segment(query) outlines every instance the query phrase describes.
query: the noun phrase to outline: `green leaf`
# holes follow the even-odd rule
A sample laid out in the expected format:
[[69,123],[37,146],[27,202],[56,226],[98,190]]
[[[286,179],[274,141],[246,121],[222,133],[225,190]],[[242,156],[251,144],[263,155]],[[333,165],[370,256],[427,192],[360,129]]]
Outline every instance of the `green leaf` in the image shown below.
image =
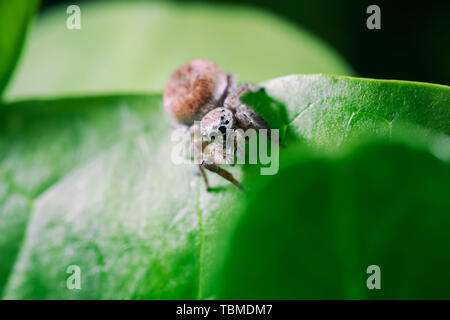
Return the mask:
[[[450,299],[450,236],[448,229],[450,222],[450,201],[448,194],[450,175],[450,165],[437,159],[426,152],[409,147],[387,144],[377,144],[358,148],[354,152],[338,158],[326,158],[307,154],[295,150],[281,160],[284,166],[277,175],[269,178],[262,177],[253,181],[257,190],[250,194],[246,211],[233,234],[232,241],[228,249],[221,294],[217,297],[224,299],[444,299]],[[369,290],[365,284],[372,272],[366,272],[370,265],[379,265],[381,290]]]
[[161,91],[175,69],[190,60],[199,58],[208,59],[218,64],[226,72],[236,72],[240,81],[258,82],[291,73],[316,73],[321,72],[352,75],[351,69],[331,48],[307,32],[259,9],[239,6],[216,6],[204,4],[185,4],[140,2],[134,3],[103,2],[99,3],[81,3],[81,30],[70,30],[66,28],[66,7],[58,7],[39,17],[26,49],[24,59],[7,95],[8,99],[28,97],[125,91]]
[[[11,191],[4,193],[0,204],[6,203],[1,210],[0,235],[4,232],[26,234],[22,242],[6,237],[0,238],[1,265],[3,270],[15,268],[1,275],[10,275],[5,298],[192,298],[203,297],[200,287],[208,275],[208,268],[215,260],[209,261],[215,254],[209,240],[239,212],[242,194],[220,179],[213,177],[212,184],[224,186],[208,195],[193,166],[176,166],[171,161],[171,151],[174,143],[170,142],[171,127],[161,105],[161,96],[118,96],[26,102],[4,106],[0,111],[0,141],[1,167],[8,179],[0,180],[1,186]],[[66,289],[66,268],[71,265],[80,265],[82,273],[82,290]],[[7,203],[25,194],[31,203],[21,211],[4,209]]]
[[[194,165],[175,165],[171,160],[172,147],[170,122],[163,110],[160,95],[118,95],[114,96],[25,101],[0,107],[0,232],[23,235],[23,241],[0,236],[0,255],[9,258],[0,260],[4,298],[217,298],[218,273],[223,264],[236,219],[247,218],[248,213],[243,212],[247,197],[222,179],[210,174],[211,184],[216,187],[214,192],[207,193]],[[266,92],[283,102],[267,101],[268,96],[260,96],[266,107],[265,113],[293,115],[307,102],[320,102],[317,112],[305,112],[300,120],[317,124],[322,130],[301,131],[308,122],[291,121],[287,129],[300,133],[289,137],[287,151],[296,149],[295,144],[299,138],[319,144],[344,131],[352,115],[346,106],[371,106],[370,113],[383,117],[394,105],[399,110],[397,119],[432,132],[447,132],[442,123],[448,113],[448,87],[404,82],[389,82],[330,76],[296,76],[272,80],[266,84]],[[71,265],[80,265],[82,273],[82,290],[67,290],[66,285],[66,268]],[[239,180],[243,179],[253,195],[258,191],[253,184],[252,172],[237,166],[230,169]],[[384,123],[374,116],[364,119],[364,134],[383,136],[376,127]],[[408,113],[423,110],[423,120]],[[426,109],[433,111],[434,117],[426,118]],[[281,97],[282,88],[288,88]]]
[[22,45],[24,41],[27,28],[30,21],[40,1],[36,0],[17,0],[13,1],[7,0],[0,0],[0,98],[11,76],[21,51]]
[[[243,99],[286,131],[287,154],[280,158],[280,172],[272,177],[262,176],[249,178],[249,199],[241,219],[232,233],[221,283],[214,289],[222,291],[217,298],[230,299],[335,299],[398,298],[402,299],[449,298],[450,237],[448,233],[450,201],[446,195],[450,178],[450,166],[430,155],[429,150],[447,160],[450,150],[450,87],[399,81],[383,81],[333,76],[291,76],[269,81],[264,84],[266,92],[248,95]],[[382,273],[382,291],[369,291],[366,286],[366,268],[372,264],[379,265]],[[366,146],[369,140],[394,141],[394,146],[385,143]],[[299,141],[305,142],[317,151],[308,151]],[[395,145],[399,141],[410,146]],[[330,156],[324,157],[323,150]]]
[[268,81],[263,84],[266,92],[247,95],[243,100],[286,131],[286,139],[306,141],[308,144],[330,150],[334,150],[341,146],[343,142],[354,142],[354,138],[387,137],[399,138],[406,130],[408,136],[414,134],[416,139],[425,141],[439,133],[450,136],[450,87],[441,85],[402,81],[381,80],[321,75],[293,75]]

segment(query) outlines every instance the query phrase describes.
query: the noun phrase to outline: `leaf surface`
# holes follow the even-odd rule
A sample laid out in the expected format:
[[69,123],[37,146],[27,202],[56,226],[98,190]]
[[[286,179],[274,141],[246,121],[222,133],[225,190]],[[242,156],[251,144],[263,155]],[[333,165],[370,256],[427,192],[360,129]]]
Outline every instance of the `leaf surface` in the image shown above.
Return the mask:
[[[317,156],[295,150],[281,160],[283,165],[278,175],[253,180],[255,186],[242,219],[237,226],[227,252],[226,262],[222,276],[222,290],[218,297],[224,299],[449,299],[450,236],[447,229],[450,224],[450,201],[448,195],[450,176],[450,165],[437,159],[425,151],[397,144],[377,143],[359,147],[342,157],[332,158]],[[374,265],[380,268],[380,290],[369,290],[367,283],[376,283],[369,279],[374,273],[367,268]]]
[[[172,164],[171,153],[175,143],[170,140],[172,129],[163,109],[160,95],[117,95],[113,96],[24,101],[3,106],[0,110],[0,230],[23,235],[23,241],[11,241],[9,237],[0,238],[0,254],[9,258],[0,261],[4,271],[4,298],[214,298],[218,297],[219,271],[226,260],[235,261],[227,255],[230,243],[235,249],[234,228],[254,217],[261,208],[225,181],[209,174],[215,192],[207,193],[194,166]],[[375,116],[365,118],[358,135],[386,137],[378,128],[386,125],[378,118],[397,114],[396,121],[410,122],[412,129],[423,128],[430,136],[447,134],[449,88],[442,86],[401,82],[390,82],[320,75],[284,77],[264,83],[268,95],[256,95],[248,97],[263,114],[280,115],[281,125],[297,133],[290,136],[287,151],[306,148],[297,141],[308,141],[312,145],[325,145],[323,141],[340,141],[354,109],[363,108]],[[243,179],[251,194],[256,194],[260,187],[253,184],[256,179],[248,167],[229,168],[239,180]],[[67,269],[71,265],[79,265],[82,271],[82,290],[66,289]],[[332,177],[323,177],[325,186],[337,171],[347,173],[353,161],[362,167],[365,162],[350,158],[326,165],[326,172],[333,173]],[[442,167],[444,178],[446,167],[423,149],[419,168],[428,165],[436,165],[435,178]],[[443,208],[447,205],[440,192],[431,198],[422,198],[424,209]],[[400,165],[380,156],[380,166],[365,173],[381,172],[386,175]],[[427,220],[423,233],[432,232],[438,226]],[[307,103],[317,103],[316,107],[310,107],[299,119],[298,114]],[[345,188],[353,198],[357,189],[353,184]],[[275,202],[293,206],[290,197]],[[302,156],[294,156],[293,166],[304,161]],[[273,186],[282,191],[276,174]],[[402,160],[410,154],[405,150],[397,158]],[[357,225],[351,216],[341,220]],[[275,233],[283,232],[282,221]],[[345,211],[340,209],[331,213],[338,215]],[[426,110],[430,110],[435,117],[428,117]],[[322,172],[314,165],[313,172]],[[406,170],[398,174],[404,178]],[[235,293],[231,287],[227,293]]]
[[11,76],[21,51],[28,25],[40,1],[36,0],[18,0],[14,1],[4,0],[0,0],[0,98]]

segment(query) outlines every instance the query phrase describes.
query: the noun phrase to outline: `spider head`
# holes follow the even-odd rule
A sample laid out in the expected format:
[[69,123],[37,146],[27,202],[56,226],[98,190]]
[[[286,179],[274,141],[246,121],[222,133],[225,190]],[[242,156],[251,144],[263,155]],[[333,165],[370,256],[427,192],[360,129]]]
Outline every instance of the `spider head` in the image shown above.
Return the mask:
[[209,112],[202,118],[201,123],[201,133],[204,140],[212,142],[219,136],[222,136],[224,142],[226,135],[228,129],[233,129],[235,122],[234,116],[231,110],[223,107],[219,107],[214,109]]

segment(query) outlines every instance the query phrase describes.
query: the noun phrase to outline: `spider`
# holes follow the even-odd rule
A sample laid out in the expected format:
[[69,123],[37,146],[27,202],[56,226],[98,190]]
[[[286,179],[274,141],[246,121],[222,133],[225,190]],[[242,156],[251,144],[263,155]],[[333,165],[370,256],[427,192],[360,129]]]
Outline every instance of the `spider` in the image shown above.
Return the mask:
[[[257,92],[261,89],[248,83],[237,85],[235,75],[231,73],[227,75],[214,63],[206,60],[193,60],[182,66],[173,73],[164,91],[164,107],[178,125],[187,126],[192,134],[195,121],[200,121],[202,140],[201,147],[202,151],[213,142],[216,134],[221,134],[225,142],[226,132],[230,129],[252,129],[256,130],[265,129],[270,132],[271,128],[265,119],[240,101],[240,96],[247,91]],[[227,171],[221,168],[214,159],[214,153],[208,158],[202,159],[199,168],[208,192],[210,188],[205,169],[215,173],[221,176],[243,191],[242,185]]]

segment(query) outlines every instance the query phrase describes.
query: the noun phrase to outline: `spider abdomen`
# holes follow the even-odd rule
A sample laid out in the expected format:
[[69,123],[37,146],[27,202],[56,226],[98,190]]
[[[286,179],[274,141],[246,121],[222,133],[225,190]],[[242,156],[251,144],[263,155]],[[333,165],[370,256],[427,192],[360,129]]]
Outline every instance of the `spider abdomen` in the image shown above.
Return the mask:
[[203,60],[193,60],[179,68],[171,77],[164,91],[164,107],[176,122],[187,125],[191,125],[195,120],[199,120],[209,111],[215,107],[224,94],[228,85],[226,74],[215,64],[209,61]]

